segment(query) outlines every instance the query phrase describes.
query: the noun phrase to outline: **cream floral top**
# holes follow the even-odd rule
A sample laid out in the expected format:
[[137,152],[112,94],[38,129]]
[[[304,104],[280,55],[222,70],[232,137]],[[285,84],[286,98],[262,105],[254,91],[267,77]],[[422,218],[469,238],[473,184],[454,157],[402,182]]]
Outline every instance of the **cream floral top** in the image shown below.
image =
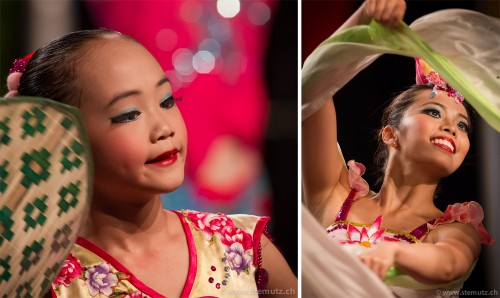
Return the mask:
[[[221,297],[234,296],[257,297],[260,289],[264,288],[267,282],[267,272],[261,267],[260,246],[260,239],[263,233],[267,233],[266,228],[269,218],[246,215],[233,215],[215,214],[183,210],[182,212],[174,211],[179,217],[182,223],[188,244],[190,262],[188,275],[181,296],[186,297]],[[164,297],[140,281],[126,268],[105,251],[89,241],[80,237],[74,245],[59,274],[52,284],[51,297],[118,297],[123,298],[156,297]]]

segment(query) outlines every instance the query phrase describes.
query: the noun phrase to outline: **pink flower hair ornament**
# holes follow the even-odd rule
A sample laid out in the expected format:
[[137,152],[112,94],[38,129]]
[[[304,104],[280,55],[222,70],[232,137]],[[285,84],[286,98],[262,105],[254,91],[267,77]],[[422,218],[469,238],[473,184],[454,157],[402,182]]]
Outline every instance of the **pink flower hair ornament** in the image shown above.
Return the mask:
[[32,52],[24,57],[15,59],[9,71],[9,75],[7,78],[7,83],[8,93],[3,97],[6,98],[13,97],[18,95],[18,90],[20,79],[26,67],[34,52]]
[[422,85],[433,84],[434,86],[428,98],[434,98],[437,94],[438,90],[446,91],[448,96],[454,98],[456,103],[462,103],[464,99],[462,95],[452,87],[433,69],[422,59],[415,57],[416,73],[416,85]]

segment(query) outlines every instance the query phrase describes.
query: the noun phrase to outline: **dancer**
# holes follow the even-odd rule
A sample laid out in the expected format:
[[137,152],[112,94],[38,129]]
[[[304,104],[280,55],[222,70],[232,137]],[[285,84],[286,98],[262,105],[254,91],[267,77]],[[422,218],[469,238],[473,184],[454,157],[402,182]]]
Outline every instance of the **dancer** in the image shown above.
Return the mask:
[[[302,123],[302,174],[306,206],[327,231],[329,237],[355,255],[381,279],[385,279],[395,294],[402,297],[425,296],[436,296],[436,289],[456,290],[460,288],[474,266],[480,251],[480,243],[492,245],[493,241],[482,225],[483,213],[478,203],[472,202],[451,205],[443,214],[434,204],[434,194],[440,179],[453,173],[462,163],[469,149],[470,117],[470,109],[462,97],[422,60],[417,59],[418,80],[416,85],[403,92],[392,101],[384,112],[379,137],[379,152],[376,158],[381,164],[383,175],[382,185],[378,193],[371,192],[368,185],[361,177],[365,170],[365,166],[350,160],[346,166],[341,154],[337,149],[336,113],[333,100],[327,100]],[[373,19],[389,27],[398,28],[407,6],[403,0],[364,1],[364,4],[339,28],[338,32],[355,25],[368,23]],[[403,279],[386,279],[394,267],[407,277]],[[303,95],[304,104],[316,100]],[[311,60],[313,64],[321,64],[321,60]]]
[[255,295],[279,291],[292,296],[296,295],[296,279],[281,254],[265,234],[269,218],[246,215],[211,214],[194,211],[167,211],[162,208],[160,194],[171,192],[180,186],[184,178],[184,166],[187,150],[187,133],[168,79],[158,63],[144,47],[130,37],[111,30],[100,29],[73,32],[50,42],[34,52],[25,69],[9,77],[9,96],[15,95],[44,97],[78,107],[92,147],[94,170],[94,186],[90,215],[52,287],[52,297],[94,297],[99,294],[104,296],[153,297],[221,296]]

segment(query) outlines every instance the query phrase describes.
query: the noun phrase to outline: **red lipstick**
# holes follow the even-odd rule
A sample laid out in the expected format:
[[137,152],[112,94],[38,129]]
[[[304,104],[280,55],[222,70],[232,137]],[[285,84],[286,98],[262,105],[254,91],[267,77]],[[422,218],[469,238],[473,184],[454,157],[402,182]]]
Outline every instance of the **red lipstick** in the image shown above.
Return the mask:
[[456,146],[454,142],[451,138],[445,137],[437,137],[430,140],[435,145],[441,148],[446,151],[450,152],[450,153],[454,154],[456,150]]
[[146,162],[146,164],[151,164],[159,166],[167,166],[172,164],[177,160],[177,156],[178,150],[176,149],[172,149],[161,154],[153,159]]

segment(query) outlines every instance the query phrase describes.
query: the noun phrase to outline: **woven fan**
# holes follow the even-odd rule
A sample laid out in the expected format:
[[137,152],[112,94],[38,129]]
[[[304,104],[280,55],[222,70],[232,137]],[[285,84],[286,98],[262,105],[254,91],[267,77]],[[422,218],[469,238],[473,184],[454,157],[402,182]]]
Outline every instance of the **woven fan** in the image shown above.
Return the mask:
[[92,189],[92,163],[90,147],[77,109],[47,99],[28,97],[17,97],[4,100],[0,98],[0,297],[41,297],[50,290],[50,284],[57,275],[72,245],[76,240],[77,234],[86,217],[89,208]]

